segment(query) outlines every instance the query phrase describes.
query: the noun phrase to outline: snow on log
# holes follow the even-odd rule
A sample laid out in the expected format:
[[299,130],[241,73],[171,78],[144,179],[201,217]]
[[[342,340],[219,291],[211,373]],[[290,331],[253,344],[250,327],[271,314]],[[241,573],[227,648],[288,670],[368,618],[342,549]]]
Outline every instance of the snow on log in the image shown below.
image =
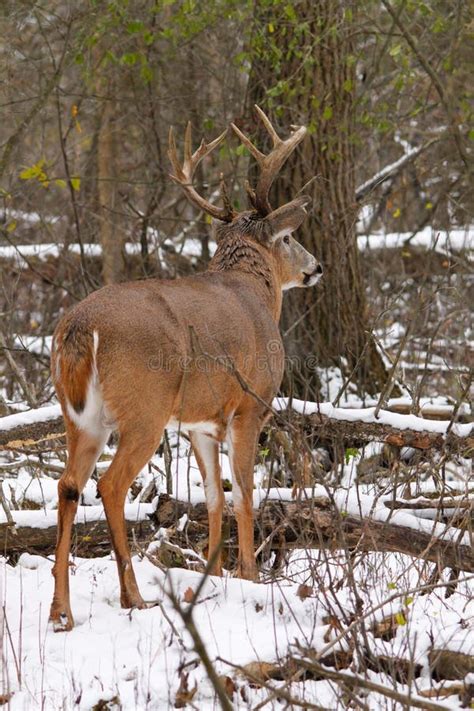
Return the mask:
[[[356,548],[361,551],[400,552],[459,570],[474,572],[474,551],[457,530],[438,524],[433,529],[421,528],[427,524],[407,514],[397,523],[368,516],[364,517],[342,510],[336,510],[327,497],[316,496],[311,499],[296,501],[264,499],[257,508],[255,519],[255,544],[267,549],[280,550],[295,548],[310,548],[335,550]],[[134,529],[137,541],[144,543],[151,540],[156,527],[175,528],[184,514],[188,516],[184,540],[191,540],[198,549],[206,548],[208,534],[207,506],[203,503],[190,504],[161,494],[154,514],[150,504],[135,504],[126,506],[127,530]],[[12,511],[15,526],[0,522],[0,552],[7,556],[23,552],[50,554],[54,552],[56,537],[56,511]],[[101,506],[81,506],[77,515],[74,536],[77,556],[89,557],[107,553],[110,549],[110,542]],[[226,506],[224,528],[227,547],[237,548],[237,529],[231,506]],[[181,534],[176,530],[178,541]]]
[[[435,535],[414,525],[406,525],[385,520],[380,520],[369,516],[361,517],[334,508],[328,498],[317,496],[310,500],[288,501],[264,499],[255,513],[255,539],[257,547],[263,539],[267,548],[275,550],[290,548],[311,548],[332,550],[356,548],[361,551],[398,552],[424,559],[445,566],[474,573],[474,551],[467,541],[457,542],[454,535],[442,539],[442,533],[459,535],[459,531],[437,524]],[[204,547],[207,537],[207,510],[205,504],[192,505],[161,494],[153,518],[160,527],[172,527],[186,513],[188,517],[186,534],[195,545]],[[223,529],[228,532],[226,545],[237,548],[237,529],[232,513],[227,509]],[[420,523],[414,516],[410,516],[414,524]],[[408,518],[399,520],[409,524]]]
[[[31,511],[11,511],[14,526],[0,519],[0,555],[13,556],[26,552],[45,555],[53,554],[56,544],[57,524],[57,511]],[[74,528],[72,548],[75,555],[87,558],[108,554],[111,549],[111,544],[103,507],[99,506],[79,506]],[[152,508],[150,504],[127,504],[125,508],[125,516],[128,535],[134,534],[137,539],[143,541],[151,539],[156,528],[149,518]]]
[[335,407],[330,403],[318,403],[280,397],[273,400],[273,407],[278,412],[296,412],[302,417],[304,427],[308,423],[313,433],[323,440],[332,440],[363,444],[370,441],[377,441],[401,447],[408,446],[418,449],[445,449],[462,453],[466,456],[471,456],[474,445],[474,423],[463,424],[449,420],[433,420],[411,415],[380,409],[376,416],[376,407],[357,408]]
[[0,449],[16,449],[39,443],[48,440],[57,438],[65,433],[64,423],[59,405],[55,405],[31,410],[0,418]]
[[[362,444],[372,441],[377,441],[399,446],[408,446],[418,449],[444,449],[471,457],[474,447],[473,423],[460,424],[456,422],[452,424],[450,420],[433,420],[386,410],[380,410],[376,419],[375,408],[335,408],[329,403],[316,403],[278,398],[273,401],[274,410],[281,412],[286,411],[294,424],[301,420],[302,426],[311,428],[315,435],[322,440],[331,440]],[[0,418],[0,449],[18,449],[50,439],[54,439],[64,434],[64,426],[59,405],[55,405]]]

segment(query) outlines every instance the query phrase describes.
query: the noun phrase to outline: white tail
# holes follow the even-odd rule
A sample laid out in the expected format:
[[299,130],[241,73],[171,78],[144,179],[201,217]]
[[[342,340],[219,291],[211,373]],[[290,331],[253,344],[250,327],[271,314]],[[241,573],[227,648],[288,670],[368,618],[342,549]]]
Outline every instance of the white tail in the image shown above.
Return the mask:
[[232,127],[262,167],[255,191],[248,189],[253,209],[236,214],[227,199],[223,209],[210,204],[196,192],[191,182],[197,163],[222,141],[225,134],[192,152],[190,126],[186,129],[183,166],[179,161],[172,131],[169,150],[173,170],[172,179],[181,186],[191,201],[219,221],[216,228],[217,250],[205,273],[172,281],[151,279],[139,282],[107,286],[84,299],[59,322],[53,341],[52,374],[67,429],[68,465],[59,483],[58,537],[54,570],[55,588],[50,617],[58,631],[73,628],[69,597],[68,566],[72,526],[80,495],[112,430],[119,431],[119,444],[114,459],[98,485],[108,522],[120,579],[122,607],[141,607],[145,604],[139,592],[132,567],[123,512],[125,498],[132,481],[157,450],[165,427],[179,424],[188,433],[204,480],[209,519],[209,556],[214,556],[213,574],[221,574],[219,548],[224,497],[219,470],[219,444],[227,441],[232,468],[234,509],[238,524],[239,546],[238,575],[254,579],[257,574],[254,553],[252,493],[254,460],[258,436],[283,375],[284,353],[278,328],[283,290],[295,286],[312,286],[323,272],[316,259],[290,236],[305,219],[308,199],[302,196],[273,211],[267,196],[277,171],[306,133],[303,126],[282,142],[261,110],[257,110],[273,140],[273,150],[265,157],[236,127]]

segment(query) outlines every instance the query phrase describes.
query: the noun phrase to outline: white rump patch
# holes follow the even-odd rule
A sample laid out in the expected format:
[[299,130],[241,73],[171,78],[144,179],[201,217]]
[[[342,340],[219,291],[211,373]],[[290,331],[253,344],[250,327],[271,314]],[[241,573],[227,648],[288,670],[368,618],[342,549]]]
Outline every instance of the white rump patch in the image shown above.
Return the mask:
[[78,428],[85,431],[94,436],[99,434],[101,430],[108,426],[104,414],[104,404],[101,392],[96,378],[93,373],[88,384],[86,396],[85,406],[82,412],[78,413],[71,404],[67,400],[67,405],[68,415]]
[[68,415],[78,428],[87,432],[92,435],[96,436],[102,433],[104,429],[113,430],[116,426],[114,419],[108,411],[103,399],[98,378],[97,361],[97,353],[99,342],[99,333],[94,329],[93,336],[93,359],[91,376],[87,388],[85,404],[83,411],[78,413],[71,404],[67,401],[67,405]]

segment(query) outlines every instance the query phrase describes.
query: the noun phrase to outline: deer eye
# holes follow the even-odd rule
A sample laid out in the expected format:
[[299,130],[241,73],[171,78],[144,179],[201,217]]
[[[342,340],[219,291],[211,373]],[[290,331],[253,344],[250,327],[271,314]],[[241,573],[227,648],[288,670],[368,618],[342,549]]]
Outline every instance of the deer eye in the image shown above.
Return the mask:
[[290,239],[289,235],[285,235],[283,238],[283,242],[287,245],[290,243]]

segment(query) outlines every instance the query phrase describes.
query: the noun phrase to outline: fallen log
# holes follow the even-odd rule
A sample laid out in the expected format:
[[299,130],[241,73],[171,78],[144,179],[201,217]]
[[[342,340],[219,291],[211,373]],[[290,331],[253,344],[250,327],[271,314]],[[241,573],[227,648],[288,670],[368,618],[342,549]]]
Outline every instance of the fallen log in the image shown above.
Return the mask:
[[65,433],[65,428],[59,405],[37,409],[0,418],[0,450],[12,450],[24,448],[34,445],[63,437]]
[[[310,500],[303,500],[294,502],[266,499],[255,513],[255,538],[258,546],[263,539],[264,545],[259,547],[274,550],[281,550],[295,548],[313,548],[334,551],[342,549],[364,551],[399,552],[459,570],[474,572],[474,551],[471,546],[437,538],[430,534],[412,527],[368,518],[361,518],[334,509],[328,498],[316,497]],[[205,504],[192,505],[172,498],[165,494],[159,496],[158,505],[153,517],[158,526],[167,527],[173,526],[186,513],[188,517],[186,535],[197,548],[205,548],[208,534],[207,509]],[[228,506],[224,517],[225,547],[237,549],[237,527],[231,511]]]
[[[473,456],[474,450],[474,435],[460,436],[452,430],[446,435],[436,432],[398,428],[383,422],[365,422],[358,420],[345,420],[337,419],[321,414],[313,414],[306,416],[302,416],[302,426],[309,426],[312,436],[322,442],[342,441],[345,445],[360,448],[366,444],[374,441],[398,447],[409,447],[420,450],[436,449],[445,451],[468,458]],[[410,418],[410,415],[403,415],[402,417]]]
[[[349,667],[355,657],[351,651],[335,653],[317,661],[310,659],[316,651],[312,649],[306,659],[289,656],[276,661],[268,662],[260,660],[241,666],[226,662],[236,670],[235,680],[244,678],[257,687],[266,687],[271,680],[293,682],[305,679],[321,680],[328,678],[354,689],[361,686],[403,703],[404,707],[439,710],[447,707],[423,699],[438,698],[456,694],[469,702],[472,697],[472,689],[469,683],[459,682],[454,685],[415,692],[412,686],[413,679],[420,676],[422,667],[409,660],[386,657],[374,657],[365,650],[366,662],[369,668],[378,672],[382,671],[393,678],[396,683],[408,684],[412,690],[406,695],[386,685],[381,686],[373,684],[365,676],[349,675],[343,671]],[[465,667],[460,667],[460,675],[456,679],[463,679],[463,670],[474,663],[474,657],[459,653],[451,652],[457,659],[464,658]],[[450,652],[446,650],[437,650],[433,653],[442,655]],[[451,676],[441,677],[437,680],[453,679]]]
[[[255,540],[260,549],[283,551],[296,548],[326,549],[330,551],[345,550],[399,552],[459,570],[474,572],[474,552],[471,546],[441,539],[415,528],[368,518],[363,519],[334,509],[328,498],[316,497],[312,499],[294,502],[265,499],[255,513]],[[191,543],[194,548],[202,551],[207,547],[208,531],[207,506],[203,503],[192,505],[161,494],[156,510],[148,519],[126,521],[129,533],[133,530],[137,543],[144,544],[151,539],[157,527],[172,528],[171,539],[186,547]],[[56,523],[39,528],[22,525],[12,530],[11,524],[0,524],[0,553],[9,557],[23,552],[47,554],[53,554],[56,540]],[[75,523],[75,554],[86,558],[110,552],[110,542],[105,520],[97,520],[87,523]],[[225,547],[230,551],[237,549],[237,529],[232,507],[228,505],[225,512],[223,528]],[[177,523],[185,513],[188,518],[184,533],[178,530]]]
[[466,675],[474,672],[474,656],[451,650],[434,648],[428,654],[430,671],[434,679],[439,680],[445,679],[452,680],[463,679]]
[[448,496],[444,496],[443,498],[429,499],[400,500],[390,501],[384,501],[384,505],[388,508],[395,510],[401,509],[414,510],[429,510],[433,509],[442,510],[455,510],[474,509],[474,499],[470,498],[464,499],[454,499]]
[[[43,525],[27,525],[28,518],[24,517],[22,523],[0,523],[0,554],[8,558],[15,558],[21,554],[27,552],[32,554],[49,555],[54,554],[56,543],[57,529],[55,519],[50,515]],[[106,521],[103,516],[87,521],[77,521],[74,526],[71,551],[73,555],[86,558],[106,555],[111,552],[111,544]],[[129,538],[145,543],[151,540],[155,531],[155,526],[148,516],[144,516],[139,519],[131,514],[126,520],[127,531]],[[18,512],[13,511],[12,516],[19,518],[18,514],[26,514],[30,512]],[[101,507],[82,507],[85,509]],[[31,513],[40,514],[36,511]]]
[[[343,442],[347,446],[361,447],[369,442],[376,441],[400,447],[410,447],[421,450],[436,449],[458,454],[465,457],[472,457],[474,452],[474,437],[471,425],[459,425],[459,433],[455,427],[450,429],[446,435],[441,432],[431,431],[432,421],[407,415],[397,415],[404,428],[396,427],[383,421],[362,421],[371,408],[357,410],[362,419],[355,419],[355,411],[348,408],[342,412],[348,419],[341,419],[340,409],[337,416],[322,413],[300,414],[295,411],[287,410],[278,417],[278,426],[285,428],[285,423],[282,418],[287,419],[292,426],[304,428],[311,434],[316,442],[325,443]],[[24,413],[24,417],[17,415],[0,418],[0,450],[11,450],[24,448],[39,443],[64,437],[64,424],[58,405]],[[426,430],[409,428],[415,419],[419,427],[425,423]],[[50,411],[46,419],[44,410]],[[449,422],[445,421],[445,427],[448,428]],[[381,415],[388,412],[380,410]]]

